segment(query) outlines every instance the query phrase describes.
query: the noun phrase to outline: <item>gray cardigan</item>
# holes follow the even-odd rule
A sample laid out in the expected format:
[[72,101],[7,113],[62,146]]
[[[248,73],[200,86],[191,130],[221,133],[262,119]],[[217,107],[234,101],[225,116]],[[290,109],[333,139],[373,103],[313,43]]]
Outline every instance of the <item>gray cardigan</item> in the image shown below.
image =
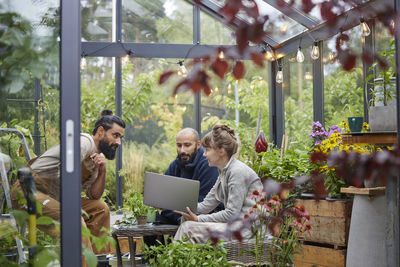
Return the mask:
[[[197,210],[199,214],[198,219],[199,222],[226,222],[234,217],[238,216],[242,218],[256,202],[248,195],[255,190],[262,190],[263,186],[260,179],[252,169],[242,162],[232,157],[231,157],[230,161],[220,173],[218,179],[213,187],[202,202],[198,204]],[[208,214],[210,212],[219,205],[220,202],[224,203],[225,209],[216,213]]]

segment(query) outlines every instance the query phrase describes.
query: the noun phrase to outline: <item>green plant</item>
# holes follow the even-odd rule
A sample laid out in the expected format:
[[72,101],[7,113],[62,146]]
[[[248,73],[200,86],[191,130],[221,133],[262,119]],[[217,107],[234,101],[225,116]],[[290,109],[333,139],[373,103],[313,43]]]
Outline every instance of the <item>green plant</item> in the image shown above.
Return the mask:
[[223,246],[222,242],[217,243],[214,247],[209,240],[206,244],[192,244],[184,240],[177,240],[171,239],[167,245],[163,245],[148,247],[144,250],[145,257],[149,262],[151,266],[172,267],[189,267],[208,266],[212,267],[227,266],[232,266],[232,262],[228,261],[226,257],[227,252]]
[[[396,66],[394,57],[395,53],[395,40],[393,39],[390,43],[390,48],[387,50],[379,51],[378,53],[381,58],[380,61],[373,63],[369,69],[369,71],[373,73],[365,78],[365,82],[373,86],[372,87],[369,93],[372,97],[371,98],[371,106],[373,106],[378,102],[382,102],[385,107],[388,104],[395,92],[389,88],[393,88],[394,81],[390,79],[395,77],[395,66]],[[378,62],[381,68],[380,71],[377,71],[378,67]]]
[[125,196],[126,201],[125,201],[127,209],[131,212],[133,216],[137,217],[142,216],[146,216],[150,213],[154,213],[155,209],[151,207],[144,204],[143,201],[143,195],[135,190],[131,190],[131,192]]

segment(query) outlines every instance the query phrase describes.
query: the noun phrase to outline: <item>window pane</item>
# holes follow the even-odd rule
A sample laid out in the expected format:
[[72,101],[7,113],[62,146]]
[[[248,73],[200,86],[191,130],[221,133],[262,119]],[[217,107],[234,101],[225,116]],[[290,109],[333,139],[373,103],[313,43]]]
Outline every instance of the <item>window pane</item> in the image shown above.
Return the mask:
[[241,143],[240,148],[240,154],[245,158],[249,157],[249,150],[254,152],[254,146],[256,134],[259,112],[261,112],[260,128],[265,134],[269,142],[270,141],[269,134],[269,94],[268,83],[269,63],[262,68],[255,66],[253,62],[245,61],[246,74],[243,79],[236,81],[232,75],[228,75],[225,79],[221,80],[214,76],[212,83],[212,92],[209,97],[203,96],[201,100],[202,104],[202,127],[203,135],[212,129],[216,123],[223,123],[233,128],[238,135]]
[[289,142],[292,147],[305,149],[308,145],[309,135],[313,119],[313,89],[312,64],[310,54],[312,46],[301,48],[305,58],[302,63],[296,62],[296,57],[297,51],[286,56],[283,62],[283,75],[284,77],[282,85],[284,100],[285,133],[289,136]]
[[193,42],[193,6],[181,0],[161,0],[147,1],[139,0],[131,1],[123,0],[122,19],[122,31],[123,41],[128,42],[145,42],[168,43],[180,43],[187,44]]
[[[1,1],[0,6],[0,63],[1,67],[0,78],[0,128],[12,128],[21,131],[25,138],[27,143],[21,142],[17,134],[0,130],[0,162],[5,163],[6,172],[0,171],[1,212],[9,214],[11,209],[3,198],[4,191],[2,186],[7,180],[11,187],[12,208],[19,211],[21,218],[28,215],[24,206],[19,204],[17,199],[26,200],[17,181],[18,170],[27,166],[27,161],[41,154],[46,150],[59,142],[60,133],[59,128],[59,48],[57,40],[59,31],[59,1],[39,1],[23,0],[19,1]],[[46,228],[38,227],[37,236],[38,251],[51,256],[41,262],[44,267],[51,263],[58,266],[60,259],[59,246],[60,248],[59,233],[53,223]],[[59,177],[55,175],[50,178],[43,177],[42,183],[38,183],[35,175],[36,189],[36,199],[40,204],[51,195],[53,198],[50,204],[54,207],[59,206],[59,201],[53,200],[59,197]],[[1,232],[0,243],[7,246],[2,248],[1,254],[9,251],[16,252],[16,231],[3,217],[0,221]],[[53,213],[49,215],[45,205],[41,205],[42,214],[38,214],[37,219],[43,221],[56,219],[60,216]],[[0,266],[17,266],[16,261],[12,264],[4,261],[4,256],[0,260]],[[24,248],[28,248],[27,237],[24,231],[22,241]],[[19,190],[20,194],[12,193]],[[32,169],[37,170],[33,164]],[[6,205],[9,209],[3,209]]]
[[205,13],[201,11],[200,19],[201,23],[200,28],[201,26],[201,44],[227,45],[236,45],[236,40],[234,31],[229,28],[219,21]]
[[[354,116],[364,116],[363,97],[363,89],[364,83],[362,67],[362,62],[358,57],[357,59],[355,68],[350,72],[344,71],[340,63],[336,61],[334,52],[335,48],[336,38],[333,38],[324,42],[324,97],[325,107],[324,111],[325,117],[325,128],[329,129],[333,125],[337,125],[343,121],[347,121],[347,117]],[[358,26],[346,32],[348,35],[352,37],[346,45],[356,53],[361,54],[361,32]]]
[[112,5],[113,1],[105,0],[81,0],[81,8],[82,12],[81,14],[82,34],[81,32],[82,41],[112,41],[113,27],[113,7]]

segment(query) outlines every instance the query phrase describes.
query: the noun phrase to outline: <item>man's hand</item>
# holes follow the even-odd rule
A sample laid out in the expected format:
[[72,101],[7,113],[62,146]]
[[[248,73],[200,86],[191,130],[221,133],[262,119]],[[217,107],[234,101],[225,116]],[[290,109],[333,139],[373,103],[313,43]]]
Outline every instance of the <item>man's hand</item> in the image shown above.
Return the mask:
[[105,158],[103,154],[101,153],[93,153],[90,157],[97,168],[99,168],[99,170],[105,170],[106,164]]
[[172,211],[179,214],[182,216],[184,216],[185,219],[189,221],[194,221],[198,222],[198,217],[191,211],[189,207],[186,207],[187,213],[175,210]]

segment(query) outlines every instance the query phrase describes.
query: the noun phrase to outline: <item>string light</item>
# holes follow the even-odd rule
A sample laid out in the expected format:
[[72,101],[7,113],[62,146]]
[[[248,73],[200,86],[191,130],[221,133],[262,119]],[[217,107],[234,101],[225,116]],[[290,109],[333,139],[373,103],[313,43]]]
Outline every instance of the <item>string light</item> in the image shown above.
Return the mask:
[[304,60],[304,55],[302,51],[301,52],[301,47],[299,46],[296,57],[297,62],[302,63]]
[[283,76],[282,67],[280,66],[279,65],[278,70],[276,76],[276,83],[282,84],[281,83],[283,82]]
[[313,78],[312,74],[311,73],[307,71],[305,74],[304,79],[307,80],[312,80]]
[[311,58],[314,60],[318,59],[320,54],[318,44],[319,43],[315,41],[312,48],[311,54]]
[[132,54],[132,50],[128,50],[127,53],[127,55],[122,58],[122,62],[124,66],[125,65],[130,61],[130,57]]
[[274,55],[272,50],[268,44],[267,43],[267,48],[263,47],[262,48],[262,53],[264,54],[264,58],[269,61],[275,60],[274,59]]
[[187,71],[187,70],[184,64],[183,60],[178,62],[179,66],[180,66],[178,71],[177,74],[181,76],[186,77],[188,72]]
[[82,55],[80,62],[80,67],[81,69],[85,69],[87,65],[87,61],[85,55]]
[[335,60],[335,54],[333,52],[329,52],[329,60],[332,64]]
[[224,53],[221,49],[218,54],[218,58],[220,59],[224,59]]
[[395,28],[395,21],[392,19],[390,23],[390,27],[392,28],[393,31]]
[[369,27],[367,23],[365,21],[363,17],[361,17],[360,20],[362,32],[362,36],[367,37],[365,36],[369,36],[371,32]]

